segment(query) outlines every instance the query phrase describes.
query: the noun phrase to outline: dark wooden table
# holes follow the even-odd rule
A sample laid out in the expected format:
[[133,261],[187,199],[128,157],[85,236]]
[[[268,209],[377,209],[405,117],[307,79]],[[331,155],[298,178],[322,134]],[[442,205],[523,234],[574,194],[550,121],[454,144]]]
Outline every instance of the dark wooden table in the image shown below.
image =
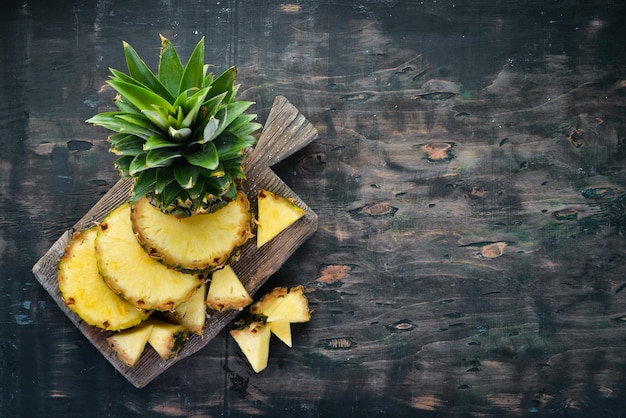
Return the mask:
[[[201,417],[228,416],[335,417],[405,416],[502,417],[621,417],[626,409],[626,57],[625,4],[609,1],[572,2],[414,1],[386,0],[296,2],[237,0],[179,2],[125,1],[22,1],[6,4],[0,18],[0,293],[4,313],[0,318],[0,417],[162,416]],[[89,210],[119,179],[106,143],[107,132],[83,123],[113,99],[104,86],[109,67],[123,68],[122,40],[130,42],[155,68],[161,33],[174,41],[185,59],[202,35],[207,38],[207,55],[218,71],[238,64],[243,97],[257,102],[255,109],[263,122],[276,95],[286,96],[320,131],[317,140],[273,169],[319,215],[319,229],[265,285],[305,285],[314,313],[311,322],[294,327],[294,348],[273,344],[268,369],[255,375],[225,330],[196,354],[177,363],[144,388],[134,389],[72,325],[30,271],[55,240]]]

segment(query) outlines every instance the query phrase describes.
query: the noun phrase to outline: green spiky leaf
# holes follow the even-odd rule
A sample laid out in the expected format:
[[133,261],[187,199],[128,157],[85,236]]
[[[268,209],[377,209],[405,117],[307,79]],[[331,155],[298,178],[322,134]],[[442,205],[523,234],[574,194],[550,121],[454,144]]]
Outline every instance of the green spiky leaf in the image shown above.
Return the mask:
[[185,68],[182,76],[179,88],[179,93],[193,88],[199,88],[203,86],[204,72],[204,55],[205,51],[204,44],[204,36],[197,44],[193,51]]
[[175,143],[161,135],[155,134],[148,138],[145,142],[143,146],[143,150],[146,151],[162,148],[170,148],[179,147],[181,144]]
[[174,112],[174,109],[169,101],[160,96],[154,92],[144,87],[118,80],[109,80],[108,83],[134,105],[139,109],[145,109],[150,110],[154,108],[161,108],[165,111],[170,112]]
[[196,166],[182,165],[179,164],[174,166],[173,171],[176,180],[182,188],[187,190],[192,188],[196,185],[200,171],[199,167]]
[[184,69],[178,54],[171,42],[165,37],[161,36],[162,45],[161,50],[158,73],[158,78],[172,96],[177,96],[180,83]]
[[145,141],[141,138],[134,135],[124,135],[121,138],[110,142],[111,142],[111,149],[114,154],[122,156],[124,155],[131,156],[135,156],[143,152],[144,144]]
[[131,77],[139,82],[155,93],[171,103],[173,101],[173,97],[170,93],[139,56],[132,46],[126,42],[123,42],[124,52],[129,73]]
[[142,197],[154,190],[156,183],[156,170],[146,170],[136,177],[135,183],[133,187],[133,194],[131,198],[131,202],[135,203]]
[[217,168],[219,164],[219,155],[216,148],[214,144],[210,142],[208,142],[201,145],[197,151],[193,153],[185,155],[186,160],[191,164],[197,166],[204,168],[208,170],[213,170]]
[[122,176],[136,177],[136,182],[133,191],[133,202],[140,196],[148,195],[153,203],[164,211],[189,214],[199,210],[211,210],[236,196],[238,187],[245,176],[242,163],[248,150],[256,143],[255,133],[262,126],[255,122],[256,115],[246,113],[253,102],[236,100],[240,85],[236,84],[237,67],[229,68],[216,77],[208,71],[208,65],[204,63],[205,53],[204,38],[198,42],[184,66],[172,42],[161,36],[161,47],[157,74],[153,73],[135,50],[128,43],[124,43],[124,52],[129,74],[112,68],[108,84],[119,93],[114,100],[119,111],[99,113],[86,122],[102,126],[115,132],[110,138],[110,150],[121,157],[114,162]]

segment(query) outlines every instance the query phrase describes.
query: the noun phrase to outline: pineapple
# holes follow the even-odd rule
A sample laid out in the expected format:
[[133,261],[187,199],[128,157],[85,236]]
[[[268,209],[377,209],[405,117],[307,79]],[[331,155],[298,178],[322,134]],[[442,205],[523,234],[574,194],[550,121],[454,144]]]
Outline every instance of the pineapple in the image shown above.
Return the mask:
[[77,313],[87,324],[107,330],[116,331],[134,326],[141,322],[150,315],[149,311],[138,309],[130,303],[124,300],[112,291],[99,273],[96,262],[95,243],[97,232],[97,227],[92,227],[74,235],[69,244],[65,254],[59,262],[58,281],[60,290],[65,301],[70,309]]
[[201,286],[191,297],[191,298],[177,306],[174,311],[167,313],[168,318],[175,323],[182,325],[191,332],[203,336],[206,319],[206,308],[205,301],[206,299],[207,285],[203,282]]
[[309,322],[311,315],[308,304],[308,300],[304,292],[304,287],[301,285],[288,289],[285,287],[279,287],[272,290],[261,299],[253,304],[250,308],[250,312],[254,315],[260,315],[266,317],[266,322],[283,322],[296,323]]
[[152,72],[131,45],[123,43],[128,74],[111,68],[112,75],[108,83],[118,94],[114,102],[119,110],[99,113],[86,121],[116,132],[109,137],[111,151],[119,156],[115,163],[123,177],[135,178],[131,201],[134,205],[144,196],[156,207],[166,213],[181,217],[216,211],[230,201],[237,199],[239,185],[244,178],[243,161],[247,152],[256,142],[255,132],[262,126],[255,122],[256,115],[245,113],[254,102],[235,100],[240,86],[235,84],[237,77],[237,67],[231,67],[218,76],[208,72],[209,66],[204,63],[205,56],[204,37],[197,43],[186,65],[182,63],[175,48],[169,40],[161,36],[160,60],[156,74]]
[[132,211],[132,225],[138,239],[146,251],[154,258],[173,268],[189,272],[209,272],[222,267],[228,262],[237,258],[235,250],[246,242],[251,236],[252,216],[250,212],[250,205],[245,193],[239,191],[237,198],[213,213],[197,214],[183,218],[168,215],[149,203],[144,197],[134,205]]
[[298,323],[309,322],[311,315],[308,305],[308,299],[304,293],[304,289],[301,285],[289,289],[289,292],[283,296],[278,298],[275,303],[263,313],[267,317],[266,322],[281,322]]
[[206,301],[207,306],[215,310],[220,311],[231,309],[241,310],[252,302],[252,298],[229,264],[222,269],[214,272],[210,283]]
[[134,178],[130,202],[133,207],[132,218],[134,231],[149,255],[178,270],[189,272],[209,272],[224,266],[241,246],[252,236],[251,229],[252,218],[246,196],[240,189],[244,177],[243,162],[248,150],[256,144],[255,132],[262,126],[255,122],[256,115],[245,113],[254,102],[235,100],[240,86],[236,85],[237,69],[233,66],[216,77],[204,62],[205,56],[204,38],[197,43],[187,63],[183,65],[175,48],[167,38],[161,36],[160,61],[155,75],[128,42],[123,43],[128,73],[113,69],[108,83],[118,94],[115,100],[118,110],[95,115],[86,121],[116,132],[109,137],[110,150],[119,156],[115,163],[122,176]]
[[282,299],[290,290],[286,287],[276,287],[269,292],[264,295],[258,300],[253,303],[250,307],[250,313],[254,315],[261,315],[266,316],[266,312],[270,311],[276,303]]
[[153,347],[163,360],[168,360],[177,356],[180,350],[183,348],[189,337],[189,331],[182,325],[174,324],[153,318],[149,318],[146,322],[152,326],[152,330],[148,339],[148,343]]
[[144,322],[134,327],[111,335],[107,339],[110,348],[117,353],[119,359],[125,364],[130,367],[135,366],[139,360],[144,350],[153,329],[153,325],[148,322]]
[[273,334],[289,347],[292,348],[292,341],[291,326],[290,322],[284,321],[277,322],[269,322],[271,334]]
[[261,247],[272,239],[289,226],[305,215],[305,211],[290,200],[267,190],[260,190],[258,193],[258,215],[257,238],[257,247]]
[[130,204],[126,203],[113,210],[103,221],[99,226],[95,244],[98,269],[111,289],[137,307],[143,309],[169,311],[174,309],[181,303],[190,298],[203,281],[200,275],[184,273],[167,267],[147,255],[137,240],[132,230],[130,214]]
[[263,321],[253,320],[245,320],[237,323],[235,328],[229,332],[238,345],[253,369],[257,373],[263,370],[267,367],[269,356],[270,336],[271,338],[270,326]]
[[303,285],[290,288],[278,287],[272,290],[250,306],[251,317],[238,321],[230,332],[249,362],[255,372],[261,372],[267,365],[269,354],[269,347],[271,334],[275,335],[290,348],[292,346],[291,323],[306,322],[310,320],[310,311],[308,305],[308,300],[305,295]]

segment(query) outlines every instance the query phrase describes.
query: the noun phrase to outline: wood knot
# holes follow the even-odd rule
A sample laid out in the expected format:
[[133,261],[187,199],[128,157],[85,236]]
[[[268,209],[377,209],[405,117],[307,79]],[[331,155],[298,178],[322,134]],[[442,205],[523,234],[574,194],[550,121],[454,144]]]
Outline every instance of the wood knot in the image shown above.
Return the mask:
[[426,160],[434,162],[445,162],[449,161],[454,158],[452,151],[453,146],[454,148],[454,143],[448,142],[443,142],[435,141],[437,142],[432,142],[422,145],[420,148],[426,152]]

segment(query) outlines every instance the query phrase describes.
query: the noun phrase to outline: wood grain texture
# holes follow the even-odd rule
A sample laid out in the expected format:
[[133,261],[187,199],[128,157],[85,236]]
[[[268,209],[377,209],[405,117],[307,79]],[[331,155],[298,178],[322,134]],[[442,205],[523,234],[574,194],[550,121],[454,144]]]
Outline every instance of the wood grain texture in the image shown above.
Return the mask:
[[[619,417],[626,408],[626,238],[626,72],[625,2],[565,2],[419,1],[383,0],[287,2],[242,0],[214,2],[98,2],[98,7],[62,1],[9,6],[1,18],[9,47],[0,50],[4,84],[0,82],[2,133],[0,199],[1,288],[7,310],[0,328],[0,395],[5,405],[24,416],[66,416],[86,410],[110,416],[427,417]],[[144,389],[135,390],[74,327],[30,273],[31,266],[69,226],[81,217],[118,179],[104,137],[83,122],[96,111],[111,110],[113,92],[104,88],[108,66],[123,68],[120,39],[126,39],[155,62],[159,32],[173,39],[187,57],[201,36],[207,35],[207,55],[218,69],[238,63],[242,97],[253,102],[262,122],[267,119],[278,94],[288,98],[319,132],[319,138],[271,167],[279,179],[297,194],[318,216],[318,229],[260,289],[304,284],[314,313],[310,322],[293,326],[293,349],[272,342],[269,365],[261,374],[254,373],[225,329],[206,346],[170,367]]]
[[[305,216],[261,248],[257,248],[254,238],[244,245],[240,259],[231,265],[252,296],[274,274],[299,246],[307,240],[317,229],[317,216],[268,166],[277,163],[308,144],[316,138],[317,132],[306,118],[284,97],[276,97],[268,118],[260,135],[257,146],[250,151],[244,163],[247,178],[242,186],[251,203],[251,210],[256,214],[258,189],[266,189],[291,199],[305,210]],[[203,336],[193,335],[175,359],[163,361],[154,350],[146,350],[135,367],[127,367],[108,346],[106,339],[110,333],[84,323],[65,303],[58,286],[58,264],[74,232],[83,230],[103,220],[110,212],[121,204],[129,201],[133,182],[131,178],[120,181],[104,195],[96,205],[75,224],[71,230],[66,231],[37,263],[33,268],[34,275],[67,316],[114,367],[136,387],[144,387],[159,375],[179,361],[193,354],[208,344],[240,311],[220,312],[209,310]]]

